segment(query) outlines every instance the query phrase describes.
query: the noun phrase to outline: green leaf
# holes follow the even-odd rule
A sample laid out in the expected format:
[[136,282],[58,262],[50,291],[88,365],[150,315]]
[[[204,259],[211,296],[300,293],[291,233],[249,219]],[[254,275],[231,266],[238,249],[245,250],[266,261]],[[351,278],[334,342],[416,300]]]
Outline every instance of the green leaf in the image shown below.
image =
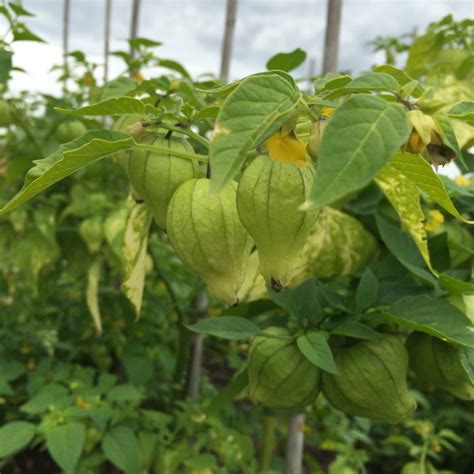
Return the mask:
[[157,47],[162,45],[163,43],[143,37],[135,37],[137,38],[132,38],[127,40],[129,44],[132,48],[138,48],[142,46],[147,47]]
[[143,397],[141,393],[137,389],[134,385],[128,384],[121,384],[113,387],[107,393],[107,400],[114,402],[129,402],[138,403]]
[[105,435],[102,442],[102,449],[107,459],[116,466],[127,474],[139,474],[140,470],[139,449],[137,438],[131,428],[123,426],[119,426],[114,428]]
[[104,90],[102,94],[102,101],[114,97],[118,97],[122,96],[127,95],[127,93],[135,89],[138,83],[127,77],[121,77],[109,82],[105,85]]
[[334,328],[331,332],[331,334],[356,338],[361,339],[373,339],[378,338],[382,336],[382,334],[376,331],[367,325],[357,321],[345,321]]
[[76,422],[70,422],[64,425],[56,427],[46,431],[46,446],[55,462],[64,470],[66,474],[74,474],[76,471],[76,467],[80,459],[84,445],[85,439],[85,430],[84,425]]
[[295,69],[301,65],[305,60],[307,55],[306,52],[298,48],[288,53],[279,53],[275,55],[267,62],[266,67],[267,70],[280,70],[288,72]]
[[35,34],[23,23],[16,23],[13,29],[13,42],[22,41],[31,41],[35,42],[46,43],[43,39]]
[[302,95],[293,82],[279,74],[271,74],[250,76],[241,82],[236,89],[232,91],[226,99],[218,115],[209,149],[211,169],[211,192],[217,192],[236,175],[244,161],[247,153],[275,126],[280,126],[297,108]]
[[418,189],[414,183],[395,168],[388,162],[375,178],[376,183],[386,196],[395,209],[401,220],[416,244],[428,268],[436,275],[436,273],[432,267],[430,259],[427,241],[426,231],[423,224],[425,217],[420,202],[420,198]]
[[356,307],[356,311],[360,312],[376,304],[379,286],[378,281],[376,277],[370,268],[365,268],[367,269],[363,273],[356,291],[355,299]]
[[23,16],[34,17],[35,15],[18,4],[13,2],[8,2],[8,4],[12,11],[18,16]]
[[327,342],[327,337],[323,334],[319,332],[309,332],[297,338],[296,342],[302,354],[312,363],[318,367],[332,374],[337,374],[338,372],[331,350]]
[[243,339],[254,336],[261,332],[260,328],[256,324],[249,320],[244,318],[233,316],[218,316],[220,317],[205,319],[200,321],[192,325],[187,326],[190,331],[214,336],[226,339],[234,340]]
[[228,384],[221,390],[218,393],[215,397],[211,399],[207,407],[206,412],[207,416],[215,416],[221,408],[231,403],[233,399],[247,387],[248,383],[248,375],[247,366],[245,365],[234,374]]
[[400,89],[399,83],[390,75],[382,72],[372,72],[363,74],[357,77],[347,84],[346,84],[344,88],[355,92],[376,91],[390,91],[395,92]]
[[453,204],[442,181],[433,169],[431,165],[420,155],[415,155],[408,153],[401,152],[396,154],[388,164],[395,168],[412,181],[420,190],[424,192],[434,201],[444,208],[448,212],[455,217],[467,223],[473,223],[474,221],[469,221],[462,217]]
[[378,97],[367,95],[358,95],[352,97],[336,110],[325,130],[321,143],[320,153],[318,159],[318,171],[316,175],[310,199],[305,205],[306,209],[320,208],[366,186],[407,139],[410,131],[406,113],[400,105],[386,102]]
[[0,83],[5,83],[8,81],[10,72],[11,71],[13,66],[12,61],[12,59],[13,53],[8,51],[2,50],[0,50]]
[[124,281],[122,285],[122,289],[127,297],[134,307],[137,318],[140,316],[145,280],[148,237],[150,227],[152,219],[152,215],[149,207],[143,203],[136,203],[129,215],[126,226],[122,249],[122,253],[124,265]]
[[398,228],[388,223],[380,216],[376,214],[376,221],[379,233],[384,243],[392,254],[411,272],[432,286],[436,286],[437,282],[436,278],[428,272],[425,268],[424,262],[413,240],[405,233]]
[[474,125],[474,101],[461,101],[452,106],[450,110],[447,113],[448,117],[456,118],[467,122]]
[[97,336],[102,335],[102,322],[99,304],[99,284],[102,265],[102,257],[97,257],[89,267],[87,279],[86,300],[87,306],[92,318]]
[[452,294],[461,293],[470,294],[474,294],[474,283],[465,282],[449,275],[441,274],[439,277],[439,281],[442,287],[450,293]]
[[[402,87],[409,83],[413,81],[413,78],[408,75],[404,70],[397,68],[391,65],[382,65],[374,68],[374,71],[388,74],[395,78]],[[423,86],[419,85],[411,92],[414,97],[419,97],[424,93]]]
[[465,347],[460,347],[459,350],[460,359],[461,363],[469,378],[472,384],[474,384],[474,349]]
[[306,318],[314,324],[318,323],[323,317],[320,301],[320,291],[316,284],[314,279],[308,279],[296,288],[287,288],[285,291],[278,293],[271,291],[270,295],[273,301],[280,306],[286,308],[295,319],[299,319]]
[[179,63],[173,60],[167,59],[160,59],[157,61],[157,65],[161,67],[169,69],[175,71],[179,73],[184,77],[190,79],[191,79],[191,76],[187,70]]
[[391,305],[384,314],[391,320],[402,326],[424,332],[452,343],[459,344],[468,347],[474,348],[474,328],[469,320],[460,310],[453,306],[445,299],[436,298],[426,295],[416,295],[402,298]]
[[3,425],[0,429],[0,459],[6,459],[27,446],[33,438],[36,428],[34,424],[23,421],[16,421]]
[[97,103],[77,109],[66,109],[55,107],[55,111],[69,115],[80,116],[126,115],[130,114],[145,115],[145,105],[141,100],[130,97],[111,97],[109,98]]
[[72,401],[72,397],[66,387],[52,382],[51,384],[45,385],[31,398],[24,404],[20,408],[21,411],[30,415],[38,415],[47,411],[52,406],[62,405],[61,406],[67,405]]
[[132,138],[125,134],[106,130],[88,132],[79,138],[61,146],[55,153],[44,159],[34,161],[35,166],[28,171],[22,188],[0,211],[0,216],[4,215],[64,178],[92,163],[118,150],[131,147],[134,143]]
[[451,149],[456,155],[456,156],[462,160],[462,157],[457,139],[453,128],[450,120],[446,115],[442,114],[436,114],[432,117],[435,122],[437,126],[437,130],[441,137],[443,145]]

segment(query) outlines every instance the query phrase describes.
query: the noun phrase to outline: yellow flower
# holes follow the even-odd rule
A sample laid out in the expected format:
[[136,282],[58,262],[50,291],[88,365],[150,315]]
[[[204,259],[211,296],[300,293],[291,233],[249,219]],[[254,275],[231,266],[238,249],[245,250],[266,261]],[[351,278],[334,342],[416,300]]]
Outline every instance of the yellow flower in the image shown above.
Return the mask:
[[272,160],[287,164],[294,163],[299,168],[306,166],[307,163],[306,158],[306,145],[302,142],[292,133],[283,136],[280,130],[271,136],[266,142],[269,154]]
[[218,308],[210,308],[209,310],[209,314],[211,317],[215,317],[220,315],[221,314],[221,310]]
[[335,110],[334,108],[329,107],[325,107],[322,109],[322,113],[327,116],[330,117],[332,116]]
[[471,179],[465,176],[461,175],[454,177],[454,180],[458,185],[463,187],[468,186],[471,184]]
[[440,211],[436,210],[431,210],[430,209],[429,214],[427,221],[424,226],[426,231],[434,231],[439,228],[439,227],[444,221],[444,216]]
[[75,399],[74,404],[77,406],[86,410],[90,410],[92,407],[92,405],[84,400],[81,396],[77,396]]
[[35,359],[31,359],[27,362],[26,366],[27,370],[31,372],[32,371],[37,367],[37,363],[36,363]]

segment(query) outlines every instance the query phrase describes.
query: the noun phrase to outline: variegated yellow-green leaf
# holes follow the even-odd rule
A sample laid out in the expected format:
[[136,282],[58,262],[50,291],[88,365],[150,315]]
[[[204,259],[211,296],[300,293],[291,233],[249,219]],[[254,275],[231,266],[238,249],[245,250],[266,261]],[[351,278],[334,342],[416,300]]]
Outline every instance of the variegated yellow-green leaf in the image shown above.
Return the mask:
[[384,193],[397,212],[400,218],[415,242],[425,262],[431,271],[436,274],[431,265],[427,242],[426,232],[424,228],[423,223],[425,217],[420,204],[419,192],[417,186],[409,179],[389,163],[376,176],[375,181],[379,187]]
[[309,236],[305,247],[301,255],[301,269],[297,281],[301,281],[311,276],[322,277],[336,277],[354,275],[373,257],[376,249],[375,239],[364,228],[361,223],[349,215],[329,207],[322,209],[321,213]]
[[87,285],[86,296],[87,306],[92,317],[97,336],[102,335],[102,326],[98,295],[100,275],[102,266],[102,258],[98,258],[89,266]]
[[400,172],[411,181],[422,191],[428,194],[428,196],[441,206],[448,212],[455,217],[467,223],[473,223],[473,221],[469,221],[462,217],[455,207],[450,198],[443,183],[430,164],[420,155],[400,152],[394,155],[389,164]]
[[148,235],[152,217],[151,209],[145,203],[136,203],[130,213],[127,221],[122,249],[124,264],[125,280],[121,286],[126,296],[133,305],[135,309],[137,317],[140,315],[146,271],[146,262]]

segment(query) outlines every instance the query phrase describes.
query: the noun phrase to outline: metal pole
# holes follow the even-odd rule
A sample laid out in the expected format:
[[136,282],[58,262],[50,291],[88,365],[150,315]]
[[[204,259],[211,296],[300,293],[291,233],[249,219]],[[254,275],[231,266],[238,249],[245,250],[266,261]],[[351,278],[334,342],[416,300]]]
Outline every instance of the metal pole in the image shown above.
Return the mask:
[[339,43],[342,6],[342,0],[328,0],[327,5],[327,15],[324,52],[323,69],[323,74],[337,71]]
[[302,474],[302,468],[304,444],[304,433],[303,428],[305,420],[305,414],[299,414],[288,417],[288,428],[286,448],[285,474]]
[[67,77],[69,72],[68,69],[68,61],[67,57],[69,50],[69,29],[70,7],[70,0],[64,0],[63,11],[63,56],[64,74],[64,78],[63,89],[66,90],[67,88]]
[[112,0],[105,0],[105,16],[104,49],[104,84],[108,82],[109,57],[110,45],[111,22],[112,6]]
[[220,74],[220,77],[226,81],[228,80],[229,75],[231,55],[232,53],[233,39],[235,26],[238,0],[227,0],[226,16],[225,23],[225,27],[222,50]]
[[[140,0],[133,0],[132,7],[132,12],[130,32],[130,39],[134,39],[137,37],[139,20],[140,8],[141,3]],[[131,45],[130,50],[130,54],[133,58],[135,56],[135,52],[133,47]]]

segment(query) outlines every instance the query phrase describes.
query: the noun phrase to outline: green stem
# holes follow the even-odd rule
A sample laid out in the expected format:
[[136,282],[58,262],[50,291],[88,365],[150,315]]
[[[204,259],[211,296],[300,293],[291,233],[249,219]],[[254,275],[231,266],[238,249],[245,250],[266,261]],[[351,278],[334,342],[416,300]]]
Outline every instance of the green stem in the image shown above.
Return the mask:
[[203,137],[194,132],[190,129],[172,125],[164,123],[159,123],[155,124],[158,128],[161,128],[185,135],[194,140],[202,145],[207,149],[209,148],[209,141]]
[[43,152],[40,146],[26,124],[26,121],[21,119],[21,118],[16,107],[12,106],[10,110],[14,119],[15,124],[23,130],[27,136],[33,146],[41,158],[45,157],[44,156]]
[[139,144],[135,144],[132,148],[140,148],[145,150],[149,150],[164,154],[166,154],[182,158],[200,161],[206,163],[208,162],[208,156],[206,155],[197,154],[193,153],[181,152],[171,149],[167,147],[162,147],[154,145]]
[[315,122],[319,120],[319,114],[311,109],[306,101],[302,98],[301,100],[300,98],[300,103],[303,107],[305,111],[310,118],[311,120]]
[[275,430],[277,422],[277,418],[274,416],[265,416],[263,420],[263,434],[261,450],[260,455],[260,470],[263,472],[270,470],[271,462],[273,458],[273,454],[275,443]]

